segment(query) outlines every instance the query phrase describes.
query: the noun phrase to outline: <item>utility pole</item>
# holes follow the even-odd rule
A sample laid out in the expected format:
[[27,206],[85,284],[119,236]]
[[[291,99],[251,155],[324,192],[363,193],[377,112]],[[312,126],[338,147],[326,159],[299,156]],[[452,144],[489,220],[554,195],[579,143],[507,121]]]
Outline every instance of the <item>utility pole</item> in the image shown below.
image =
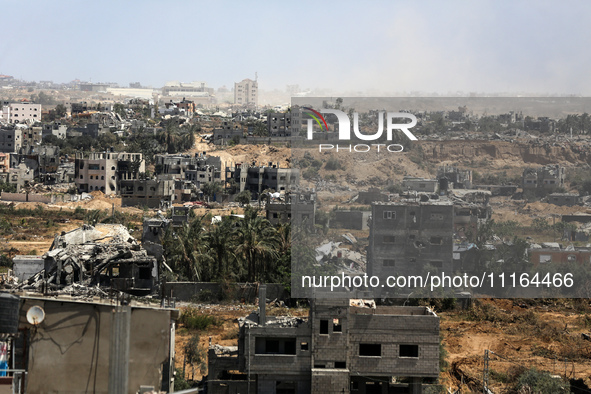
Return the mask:
[[487,394],[489,390],[488,389],[488,384],[489,364],[489,359],[490,361],[489,354],[489,350],[485,348],[484,359],[483,380],[483,394]]

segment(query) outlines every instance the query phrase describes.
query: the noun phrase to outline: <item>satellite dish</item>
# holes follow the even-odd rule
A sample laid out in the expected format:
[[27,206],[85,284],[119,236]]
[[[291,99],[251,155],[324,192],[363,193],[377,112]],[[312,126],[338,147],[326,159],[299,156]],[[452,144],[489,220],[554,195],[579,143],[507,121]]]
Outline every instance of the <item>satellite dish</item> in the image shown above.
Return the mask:
[[29,308],[26,315],[27,320],[30,324],[35,325],[42,323],[45,317],[45,313],[43,309],[41,307],[37,306],[32,306],[34,307]]

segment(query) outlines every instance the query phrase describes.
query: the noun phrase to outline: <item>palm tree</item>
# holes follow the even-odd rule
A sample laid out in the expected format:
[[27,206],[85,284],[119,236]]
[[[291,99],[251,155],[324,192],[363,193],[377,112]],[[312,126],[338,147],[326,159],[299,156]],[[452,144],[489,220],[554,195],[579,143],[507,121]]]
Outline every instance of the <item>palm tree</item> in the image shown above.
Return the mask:
[[177,228],[169,227],[164,236],[162,244],[165,251],[165,256],[176,274],[189,280],[206,281],[211,280],[211,258],[207,252],[207,247],[205,241],[205,231],[202,225],[203,217],[202,217]]
[[276,230],[267,219],[258,215],[259,210],[248,207],[245,211],[245,218],[241,220],[237,229],[237,240],[236,255],[242,260],[246,267],[247,275],[247,281],[252,282],[263,279],[262,272],[271,271],[276,262],[278,238]]
[[213,262],[213,277],[219,279],[226,279],[229,272],[229,264],[236,259],[233,251],[234,247],[233,218],[229,217],[225,217],[222,221],[212,226],[205,236],[208,250]]

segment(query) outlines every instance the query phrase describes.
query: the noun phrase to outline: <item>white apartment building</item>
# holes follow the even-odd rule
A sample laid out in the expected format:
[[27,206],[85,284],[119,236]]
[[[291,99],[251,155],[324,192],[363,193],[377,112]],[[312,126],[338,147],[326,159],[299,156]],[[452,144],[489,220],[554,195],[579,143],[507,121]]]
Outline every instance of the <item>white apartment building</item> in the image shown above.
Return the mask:
[[10,110],[8,123],[22,123],[28,119],[29,119],[41,122],[41,114],[42,108],[41,104],[25,103],[10,103],[9,106]]
[[234,92],[234,103],[239,105],[250,106],[258,107],[258,82],[250,79],[245,79],[238,83],[235,83]]

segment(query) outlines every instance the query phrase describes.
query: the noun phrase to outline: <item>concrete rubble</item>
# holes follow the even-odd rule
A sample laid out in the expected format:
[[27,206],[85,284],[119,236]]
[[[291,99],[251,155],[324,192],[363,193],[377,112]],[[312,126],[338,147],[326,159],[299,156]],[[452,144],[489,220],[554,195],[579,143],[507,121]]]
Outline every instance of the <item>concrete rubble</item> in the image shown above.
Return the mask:
[[96,227],[85,225],[81,228],[57,236],[50,250],[42,256],[44,263],[44,268],[16,287],[20,290],[56,290],[62,293],[72,293],[102,296],[106,295],[105,289],[109,288],[134,294],[148,294],[155,288],[157,276],[157,263],[155,258],[149,255],[121,225],[97,225]]

